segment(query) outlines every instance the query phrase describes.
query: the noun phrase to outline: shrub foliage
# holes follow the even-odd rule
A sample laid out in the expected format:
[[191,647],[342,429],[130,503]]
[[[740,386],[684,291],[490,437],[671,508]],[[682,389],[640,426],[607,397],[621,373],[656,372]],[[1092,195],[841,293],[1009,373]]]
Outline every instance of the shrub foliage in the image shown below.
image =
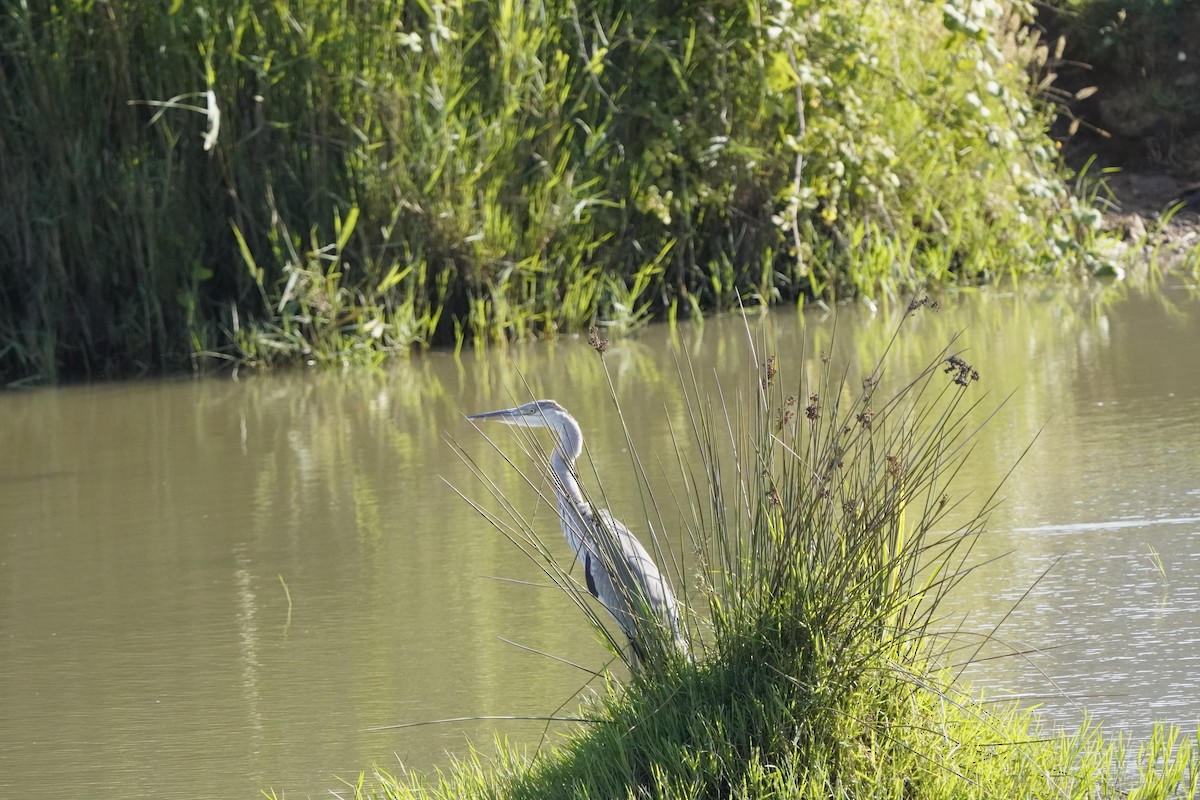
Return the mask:
[[6,381],[168,370],[216,357],[261,364],[280,360],[371,361],[420,343],[495,340],[584,327],[595,320],[629,328],[655,315],[728,308],[739,294],[762,301],[893,291],[925,281],[980,281],[1000,274],[1055,271],[1091,258],[1082,246],[1097,219],[1066,200],[1044,114],[1030,102],[1026,70],[1037,49],[1017,25],[1026,9],[1000,0],[736,2],[705,0],[634,4],[569,0],[379,0],[204,0],[200,3],[64,0],[58,4],[10,3],[0,16],[0,192],[0,378]]

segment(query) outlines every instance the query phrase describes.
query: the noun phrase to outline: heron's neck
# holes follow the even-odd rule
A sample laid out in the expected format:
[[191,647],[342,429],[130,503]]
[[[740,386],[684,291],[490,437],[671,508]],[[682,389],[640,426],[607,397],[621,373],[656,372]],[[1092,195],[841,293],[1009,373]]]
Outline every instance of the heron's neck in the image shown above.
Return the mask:
[[577,559],[581,561],[585,558],[589,539],[587,519],[587,505],[574,469],[574,464],[582,450],[582,436],[577,424],[571,419],[554,428],[559,440],[551,456],[550,463],[555,476],[558,491],[559,511],[563,532]]
[[574,464],[582,451],[582,436],[577,424],[564,424],[556,427],[558,442],[550,458],[551,467],[558,479],[559,487],[562,494],[559,500],[578,506],[584,505],[585,501],[582,491],[574,470]]

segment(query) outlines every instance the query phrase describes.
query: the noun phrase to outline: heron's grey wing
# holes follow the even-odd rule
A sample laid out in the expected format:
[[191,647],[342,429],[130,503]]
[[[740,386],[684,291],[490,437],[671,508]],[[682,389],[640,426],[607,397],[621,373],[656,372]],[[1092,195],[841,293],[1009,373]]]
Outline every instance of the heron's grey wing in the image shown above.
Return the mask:
[[615,620],[627,638],[634,639],[637,628],[631,605],[628,601],[626,593],[622,591],[615,585],[605,559],[598,553],[587,551],[584,556],[583,566],[588,590],[605,608]]
[[606,510],[601,510],[600,515],[604,531],[597,531],[596,537],[599,542],[610,541],[612,546],[608,551],[598,554],[606,573],[616,573],[616,582],[609,574],[604,576],[615,605],[620,607],[620,614],[601,595],[597,596],[629,636],[635,628],[634,610],[643,603],[661,624],[665,624],[675,640],[681,639],[676,601],[667,581],[643,545],[629,529]]

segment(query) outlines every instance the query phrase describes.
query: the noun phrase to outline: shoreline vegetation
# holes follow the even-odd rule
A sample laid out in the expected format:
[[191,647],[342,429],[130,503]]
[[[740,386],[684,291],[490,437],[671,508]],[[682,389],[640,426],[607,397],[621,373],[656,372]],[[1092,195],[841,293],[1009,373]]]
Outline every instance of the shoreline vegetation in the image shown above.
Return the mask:
[[[683,530],[680,552],[658,551],[685,605],[684,626],[694,660],[668,647],[626,679],[604,672],[576,713],[577,728],[530,753],[498,741],[493,752],[471,751],[435,774],[377,769],[348,784],[356,800],[416,800],[420,798],[862,798],[1195,798],[1200,782],[1197,735],[1162,725],[1134,752],[1126,738],[1104,736],[1098,723],[1087,718],[1078,731],[1050,729],[1014,701],[994,702],[957,679],[987,642],[1000,642],[999,624],[981,633],[947,617],[941,601],[981,562],[971,550],[999,496],[973,497],[954,482],[984,425],[1004,409],[985,394],[988,365],[968,363],[953,341],[914,376],[885,370],[886,355],[861,379],[830,357],[810,372],[779,361],[759,342],[751,347],[745,379],[710,394],[685,361],[680,365],[690,419],[676,433],[675,453],[659,453],[659,461],[678,465],[686,489],[667,498],[642,495],[647,519],[674,519]],[[533,559],[585,615],[619,662],[621,647],[587,605],[589,597],[538,535],[545,526],[508,502],[490,477],[459,449],[492,502],[472,503],[486,521]],[[524,454],[510,464],[533,486],[547,486],[543,447],[519,431],[491,445]],[[904,317],[935,312],[933,302],[913,302]],[[645,458],[629,441],[630,464],[639,473]],[[595,335],[592,344],[602,359],[606,342]],[[1012,659],[1031,655],[1009,645]]]
[[1070,185],[1050,130],[1055,109],[1043,100],[1062,51],[1034,34],[1032,5],[1006,0],[637,4],[494,0],[380,2],[213,0],[191,4],[69,0],[55,5],[17,3],[0,15],[0,183],[5,209],[0,226],[0,384],[8,386],[247,365],[375,363],[417,347],[503,341],[601,326],[615,331],[747,305],[903,296],[917,287],[984,283],[1009,277],[1103,275],[1119,270],[1116,235],[1103,232],[1093,190]]

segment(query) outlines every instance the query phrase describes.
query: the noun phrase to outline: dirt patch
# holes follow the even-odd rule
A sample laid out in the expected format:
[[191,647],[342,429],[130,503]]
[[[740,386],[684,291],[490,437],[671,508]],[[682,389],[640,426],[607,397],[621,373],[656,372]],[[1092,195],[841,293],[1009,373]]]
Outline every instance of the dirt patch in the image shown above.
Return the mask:
[[1105,228],[1121,232],[1123,239],[1131,244],[1140,242],[1146,255],[1156,249],[1160,265],[1167,267],[1182,264],[1200,245],[1200,187],[1163,173],[1121,170],[1107,174],[1105,181],[1107,190],[1100,195],[1106,207]]
[[1108,216],[1115,221],[1123,218],[1136,217],[1142,220],[1148,230],[1160,223],[1162,219],[1169,216],[1167,227],[1183,232],[1200,228],[1200,186],[1160,172],[1121,169],[1105,176],[1106,191],[1100,194],[1108,207]]

